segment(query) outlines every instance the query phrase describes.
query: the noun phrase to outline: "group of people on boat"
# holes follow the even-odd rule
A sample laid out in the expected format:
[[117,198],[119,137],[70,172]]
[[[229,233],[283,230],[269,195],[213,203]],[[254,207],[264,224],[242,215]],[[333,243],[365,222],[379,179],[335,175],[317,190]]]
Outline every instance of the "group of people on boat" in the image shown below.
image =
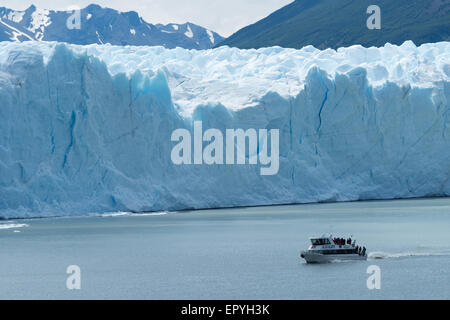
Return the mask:
[[346,239],[342,238],[335,238],[337,237],[333,238],[333,240],[334,244],[339,245],[343,245],[348,244],[349,246],[352,242],[352,239],[350,238]]
[[357,255],[364,256],[366,255],[366,248],[363,246],[364,247],[356,246],[355,250],[357,251],[355,252],[359,254]]
[[[352,244],[352,240],[351,237],[347,239],[342,238],[338,238],[334,237],[333,240],[334,244],[341,246],[344,245],[350,245]],[[357,246],[355,247],[355,251],[358,255],[362,256],[365,256],[366,254],[366,248],[363,246]]]

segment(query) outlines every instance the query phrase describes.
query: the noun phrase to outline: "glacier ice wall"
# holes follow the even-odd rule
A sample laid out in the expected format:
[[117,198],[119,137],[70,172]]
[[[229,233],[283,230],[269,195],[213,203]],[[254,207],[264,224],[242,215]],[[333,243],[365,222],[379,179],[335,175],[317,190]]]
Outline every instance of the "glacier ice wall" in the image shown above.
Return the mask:
[[[310,202],[397,198],[450,195],[450,42],[444,42],[417,47],[409,41],[400,46],[386,45],[380,48],[353,47],[321,51],[309,46],[300,50],[273,48],[242,50],[226,47],[202,51],[148,47],[81,46],[53,43],[0,43],[0,218],[87,214],[118,211],[150,211]],[[177,166],[170,161],[172,131],[178,128],[192,129],[193,120],[202,120],[204,129],[251,128],[280,129],[280,170],[276,176],[260,176],[258,167],[249,165]]]

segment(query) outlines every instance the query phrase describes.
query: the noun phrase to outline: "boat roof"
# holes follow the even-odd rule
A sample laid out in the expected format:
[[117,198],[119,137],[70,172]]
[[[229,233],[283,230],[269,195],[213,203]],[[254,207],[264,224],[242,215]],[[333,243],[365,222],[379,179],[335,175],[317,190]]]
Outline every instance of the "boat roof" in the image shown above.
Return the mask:
[[331,238],[331,234],[322,234],[321,236],[313,237],[309,237],[309,240],[318,239],[329,239]]

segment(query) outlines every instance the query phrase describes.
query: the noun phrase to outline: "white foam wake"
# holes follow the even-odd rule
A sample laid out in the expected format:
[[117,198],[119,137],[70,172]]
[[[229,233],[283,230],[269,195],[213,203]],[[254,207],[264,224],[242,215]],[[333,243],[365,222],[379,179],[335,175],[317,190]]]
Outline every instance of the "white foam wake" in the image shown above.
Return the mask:
[[157,212],[139,213],[123,212],[107,213],[99,215],[102,217],[120,217],[127,216],[132,217],[151,216],[159,216],[168,214],[168,212],[166,211],[159,211],[161,212]]
[[9,223],[1,223],[0,225],[0,229],[9,229],[18,228],[27,227],[30,225],[26,224]]
[[133,213],[129,215],[132,216],[137,217],[144,216],[158,216],[165,215],[169,213],[168,211],[161,211],[159,212],[142,213]]
[[368,255],[368,259],[382,259],[395,258],[416,257],[438,256],[442,256],[449,255],[448,253],[444,253],[418,252],[405,252],[397,253],[377,252],[370,252]]

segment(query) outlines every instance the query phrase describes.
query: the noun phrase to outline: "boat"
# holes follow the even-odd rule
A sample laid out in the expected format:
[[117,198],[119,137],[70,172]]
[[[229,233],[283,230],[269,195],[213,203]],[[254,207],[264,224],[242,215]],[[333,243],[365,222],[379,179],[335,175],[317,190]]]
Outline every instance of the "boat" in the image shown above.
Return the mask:
[[361,260],[367,260],[366,248],[356,244],[356,241],[351,239],[334,238],[330,235],[321,235],[323,236],[309,238],[311,244],[308,250],[301,252],[300,256],[308,263],[325,263],[338,261]]

